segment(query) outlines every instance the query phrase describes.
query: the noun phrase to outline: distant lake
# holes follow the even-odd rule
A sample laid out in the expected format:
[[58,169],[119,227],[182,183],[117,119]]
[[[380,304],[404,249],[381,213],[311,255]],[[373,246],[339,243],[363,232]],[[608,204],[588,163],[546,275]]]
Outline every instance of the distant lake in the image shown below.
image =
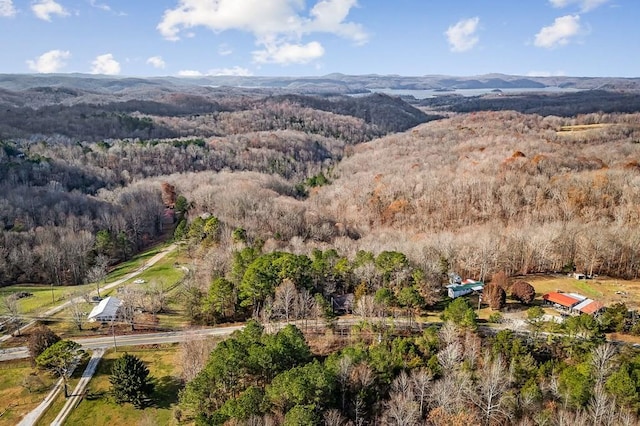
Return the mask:
[[[482,89],[469,89],[445,90],[436,90],[432,89],[420,90],[390,89],[369,89],[373,93],[383,93],[395,96],[412,96],[418,99],[422,99],[448,95],[460,95],[466,97],[478,96],[496,93],[492,92],[497,88],[484,88]],[[554,87],[545,87],[543,88],[500,88],[499,90],[504,94],[533,93],[557,93],[578,92],[582,89]]]

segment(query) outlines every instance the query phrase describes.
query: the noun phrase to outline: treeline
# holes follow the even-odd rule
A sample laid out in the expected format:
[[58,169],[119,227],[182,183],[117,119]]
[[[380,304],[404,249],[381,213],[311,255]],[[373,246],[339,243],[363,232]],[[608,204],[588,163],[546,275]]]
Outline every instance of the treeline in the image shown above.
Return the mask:
[[[469,325],[448,321],[440,328],[430,327],[417,337],[397,337],[371,323],[364,323],[352,331],[351,344],[327,357],[314,354],[299,331],[291,325],[274,334],[268,334],[255,322],[248,323],[245,329],[216,346],[199,372],[191,377],[180,394],[179,420],[195,419],[196,424],[222,424],[235,423],[300,425],[383,424],[426,424],[440,426],[459,424],[509,425],[514,424],[556,424],[589,425],[636,424],[640,388],[635,378],[640,371],[640,357],[636,350],[617,350],[577,321],[575,334],[541,340],[521,338],[508,329],[492,337],[482,337]],[[458,298],[447,310],[473,313],[473,309]]]
[[635,113],[640,112],[640,95],[632,92],[609,91],[605,90],[586,90],[577,92],[549,93],[507,94],[473,97],[456,96],[456,95],[422,99],[415,104],[432,109],[451,111],[461,113],[466,113],[482,111],[515,111],[525,114],[535,114],[543,116],[552,116],[573,117],[581,114],[600,113]]

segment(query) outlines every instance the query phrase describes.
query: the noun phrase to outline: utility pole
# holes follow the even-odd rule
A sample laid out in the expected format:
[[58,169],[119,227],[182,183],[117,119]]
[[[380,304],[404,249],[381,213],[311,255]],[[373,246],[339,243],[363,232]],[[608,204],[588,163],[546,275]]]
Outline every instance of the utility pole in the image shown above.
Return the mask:
[[112,317],[111,324],[113,337],[114,351],[115,352],[117,352],[116,336],[115,331],[114,321],[115,319],[116,318]]

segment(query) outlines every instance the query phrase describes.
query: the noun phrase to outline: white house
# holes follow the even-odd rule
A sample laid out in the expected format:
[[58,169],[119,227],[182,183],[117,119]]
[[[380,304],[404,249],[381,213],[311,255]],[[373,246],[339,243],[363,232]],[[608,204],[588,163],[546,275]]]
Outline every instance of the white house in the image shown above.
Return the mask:
[[478,292],[482,291],[484,287],[484,283],[480,281],[470,280],[472,279],[467,279],[458,284],[451,284],[446,286],[448,290],[448,296],[453,299],[462,296],[478,291]]
[[118,311],[123,301],[115,297],[108,297],[102,300],[101,300],[99,304],[95,306],[87,317],[89,321],[108,322],[114,321],[116,319]]

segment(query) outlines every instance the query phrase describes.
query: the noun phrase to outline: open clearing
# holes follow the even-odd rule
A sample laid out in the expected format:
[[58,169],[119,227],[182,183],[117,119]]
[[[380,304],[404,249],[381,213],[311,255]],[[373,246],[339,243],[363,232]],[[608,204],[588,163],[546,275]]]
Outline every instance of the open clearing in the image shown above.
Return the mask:
[[594,279],[584,280],[580,280],[563,275],[531,275],[529,276],[516,277],[513,279],[521,279],[528,282],[533,285],[536,291],[536,300],[540,300],[542,295],[549,292],[561,291],[562,292],[575,292],[601,302],[606,306],[616,303],[625,303],[629,309],[640,309],[640,281],[636,280],[624,280],[600,276]]
[[[177,403],[177,394],[180,387],[179,345],[163,345],[159,347],[131,348],[119,348],[118,353],[110,349],[101,360],[95,375],[89,384],[86,396],[71,414],[66,424],[94,426],[109,425],[137,424],[164,425],[177,424],[173,416],[173,408]],[[140,410],[136,409],[130,404],[119,405],[110,400],[109,393],[110,386],[109,379],[112,362],[126,352],[142,359],[150,370],[150,375],[154,377],[155,387],[150,406]]]
[[561,126],[558,133],[579,132],[583,132],[584,131],[600,129],[611,126],[611,124],[586,124],[582,125],[573,125]]

